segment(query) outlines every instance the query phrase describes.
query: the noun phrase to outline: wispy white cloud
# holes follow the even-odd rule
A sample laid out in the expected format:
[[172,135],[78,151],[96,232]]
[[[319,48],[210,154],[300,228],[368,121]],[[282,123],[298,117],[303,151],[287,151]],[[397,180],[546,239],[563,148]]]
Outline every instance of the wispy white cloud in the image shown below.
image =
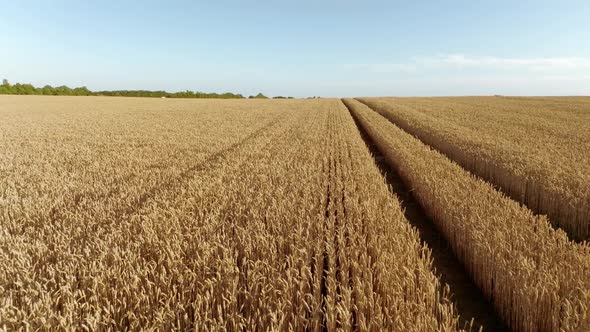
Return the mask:
[[452,54],[426,58],[417,58],[413,61],[419,65],[451,66],[462,68],[521,69],[536,71],[570,70],[577,69],[583,69],[590,68],[590,58],[578,57],[558,57],[536,58],[507,58],[488,56],[473,56],[462,54]]
[[422,57],[414,57],[406,62],[392,63],[359,64],[349,66],[359,69],[363,69],[375,73],[411,73],[425,71],[435,69],[443,69],[454,70],[458,69],[491,70],[507,70],[537,72],[567,72],[590,69],[590,58],[582,57],[550,57],[528,58],[510,58],[490,56],[478,56],[462,54],[446,54],[441,55]]
[[[396,95],[400,96],[421,95],[490,95],[495,94],[518,95],[590,95],[590,57],[511,57],[481,56],[462,54],[441,54],[430,56],[415,57],[402,62],[363,64],[348,64],[340,71],[344,77],[342,81],[350,85],[348,89],[358,95]],[[352,81],[346,77],[355,77]]]

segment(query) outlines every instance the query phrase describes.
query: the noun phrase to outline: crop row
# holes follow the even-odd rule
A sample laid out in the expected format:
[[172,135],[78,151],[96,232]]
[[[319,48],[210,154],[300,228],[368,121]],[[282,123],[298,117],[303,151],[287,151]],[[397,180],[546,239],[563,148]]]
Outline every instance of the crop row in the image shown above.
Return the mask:
[[590,239],[590,155],[579,150],[590,144],[590,114],[584,100],[575,98],[533,99],[515,99],[484,97],[465,98],[365,98],[360,100],[408,132],[444,154],[474,174],[500,187],[503,192],[539,214],[546,214],[554,226],[564,229],[573,240]]
[[356,100],[345,100],[346,104],[368,133],[390,164],[408,184],[418,200],[451,245],[455,254],[463,263],[472,278],[506,323],[515,331],[581,331],[590,329],[590,249],[587,244],[572,243],[561,230],[554,230],[544,216],[537,216],[496,190],[489,184],[471,174],[443,155],[433,150],[380,115]]

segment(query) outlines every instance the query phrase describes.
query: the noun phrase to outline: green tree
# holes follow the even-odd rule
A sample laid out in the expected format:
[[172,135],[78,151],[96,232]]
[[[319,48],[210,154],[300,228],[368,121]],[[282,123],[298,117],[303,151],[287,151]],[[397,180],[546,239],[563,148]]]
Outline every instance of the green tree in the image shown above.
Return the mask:
[[2,84],[1,86],[0,84],[0,94],[11,94],[11,87],[7,79],[3,79]]
[[11,90],[13,94],[24,95],[32,95],[36,93],[36,91],[35,87],[30,84],[23,84],[17,83],[13,86],[12,86]]
[[72,90],[73,94],[73,95],[80,96],[87,96],[91,95],[91,91],[89,90],[85,87],[78,87]]
[[248,98],[255,99],[268,99],[268,97],[261,93],[259,93],[255,96],[251,96]]

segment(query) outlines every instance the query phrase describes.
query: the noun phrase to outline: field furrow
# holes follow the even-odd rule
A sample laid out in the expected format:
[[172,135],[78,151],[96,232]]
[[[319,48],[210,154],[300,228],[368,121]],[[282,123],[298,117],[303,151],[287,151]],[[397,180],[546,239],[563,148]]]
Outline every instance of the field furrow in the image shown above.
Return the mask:
[[539,214],[546,214],[553,225],[564,229],[573,240],[587,240],[590,236],[590,153],[581,153],[580,148],[590,145],[590,111],[581,98],[567,98],[541,99],[530,98],[517,99],[483,97],[479,98],[364,98],[358,99],[403,129],[444,154],[471,172],[495,185],[512,198]]
[[345,100],[348,106],[383,154],[388,162],[410,186],[415,196],[451,245],[455,254],[469,272],[473,280],[510,328],[517,331],[582,331],[590,328],[590,247],[586,244],[577,244],[570,241],[562,231],[553,229],[545,217],[536,216],[499,192],[487,183],[475,177],[439,153],[433,150],[357,100]]
[[404,215],[411,225],[417,229],[420,239],[431,251],[433,267],[442,284],[449,286],[450,297],[460,319],[460,326],[471,326],[475,332],[482,326],[484,331],[503,331],[508,329],[494,310],[493,306],[472,281],[470,276],[461,263],[455,256],[449,243],[437,229],[435,223],[429,218],[412,193],[411,187],[406,184],[395,169],[388,164],[383,154],[376,145],[358,120],[354,118],[356,124],[362,134],[364,140],[374,158],[390,189],[397,197],[401,204]]

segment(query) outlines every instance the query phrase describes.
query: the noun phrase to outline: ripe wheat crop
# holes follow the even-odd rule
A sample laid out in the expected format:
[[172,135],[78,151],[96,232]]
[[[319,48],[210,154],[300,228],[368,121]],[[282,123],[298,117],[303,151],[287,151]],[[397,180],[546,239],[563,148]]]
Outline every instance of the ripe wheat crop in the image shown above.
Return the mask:
[[430,253],[404,217],[396,197],[390,193],[347,109],[337,100],[183,100],[53,97],[0,97],[0,328],[6,330],[125,330],[323,330],[457,331],[458,318],[448,293],[432,272]]
[[590,331],[590,248],[587,243],[578,244],[571,241],[563,231],[552,228],[546,217],[535,215],[529,210],[503,195],[486,182],[474,176],[443,155],[433,150],[411,135],[393,124],[387,119],[358,101],[350,99],[345,102],[382,152],[388,162],[410,186],[418,200],[450,243],[457,257],[461,260],[473,279],[507,324],[515,331]]
[[590,98],[563,97],[552,98],[468,97],[464,98],[364,98],[360,100],[405,130],[446,155],[471,172],[500,187],[506,194],[540,214],[546,214],[554,226],[564,229],[574,240],[590,240]]

